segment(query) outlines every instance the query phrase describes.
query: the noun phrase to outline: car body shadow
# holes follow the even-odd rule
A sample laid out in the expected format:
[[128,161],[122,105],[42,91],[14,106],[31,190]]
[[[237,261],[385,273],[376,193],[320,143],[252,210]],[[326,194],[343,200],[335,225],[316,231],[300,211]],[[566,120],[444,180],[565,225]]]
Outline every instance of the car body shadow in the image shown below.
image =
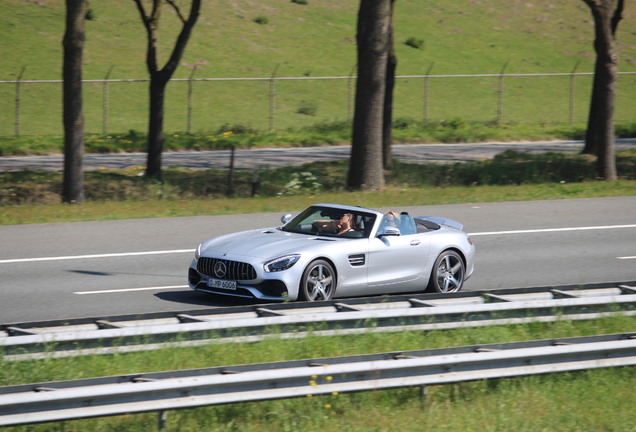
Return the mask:
[[199,292],[192,290],[180,290],[178,291],[164,291],[155,293],[154,295],[161,300],[176,303],[215,307],[228,307],[233,306],[256,305],[264,302],[254,299],[247,299],[234,297],[230,297]]

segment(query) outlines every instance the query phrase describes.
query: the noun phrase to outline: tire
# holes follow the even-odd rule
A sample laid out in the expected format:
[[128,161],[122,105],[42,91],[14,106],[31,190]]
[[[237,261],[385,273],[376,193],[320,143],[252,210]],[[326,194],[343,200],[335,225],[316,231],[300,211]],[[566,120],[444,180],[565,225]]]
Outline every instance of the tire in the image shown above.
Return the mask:
[[313,301],[330,300],[334,295],[336,287],[336,275],[333,266],[325,260],[315,260],[308,265],[303,274],[299,291],[299,299],[307,301]]
[[452,250],[446,250],[439,255],[434,264],[427,290],[431,292],[446,293],[450,293],[459,292],[462,288],[464,282],[465,272],[465,265],[461,256],[456,252]]

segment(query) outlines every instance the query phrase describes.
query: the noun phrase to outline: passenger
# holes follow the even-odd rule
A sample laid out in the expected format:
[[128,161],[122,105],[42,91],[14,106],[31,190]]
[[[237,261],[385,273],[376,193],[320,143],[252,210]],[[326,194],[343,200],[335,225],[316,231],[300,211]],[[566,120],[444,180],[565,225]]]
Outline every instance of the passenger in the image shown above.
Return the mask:
[[400,219],[400,215],[397,213],[393,211],[389,211],[385,213],[383,220],[383,227],[392,226],[390,227],[395,227],[399,229],[401,220]]

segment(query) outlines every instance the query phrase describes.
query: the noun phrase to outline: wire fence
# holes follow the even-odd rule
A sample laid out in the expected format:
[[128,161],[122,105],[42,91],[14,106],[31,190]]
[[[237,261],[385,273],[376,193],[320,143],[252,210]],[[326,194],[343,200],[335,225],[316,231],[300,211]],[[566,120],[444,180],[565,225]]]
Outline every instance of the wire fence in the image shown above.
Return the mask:
[[[312,125],[323,122],[352,120],[356,76],[298,77],[278,77],[275,70],[270,77],[238,78],[196,78],[194,69],[190,77],[174,79],[167,85],[164,130],[168,133],[194,133],[215,131],[224,125],[239,125],[249,129],[270,130]],[[506,73],[505,65],[499,73],[481,74],[442,75],[430,74],[396,76],[393,116],[429,122],[456,119],[481,122],[573,124],[584,123],[587,118],[593,78],[593,73],[572,71],[568,73]],[[0,136],[45,135],[62,135],[62,80],[25,80],[23,68],[15,81],[0,81],[0,99],[6,101],[0,105]],[[148,113],[147,79],[110,79],[112,67],[102,79],[83,80],[85,131],[89,134],[106,134],[146,129]],[[617,88],[615,119],[619,122],[632,122],[636,117],[636,72],[620,72]]]

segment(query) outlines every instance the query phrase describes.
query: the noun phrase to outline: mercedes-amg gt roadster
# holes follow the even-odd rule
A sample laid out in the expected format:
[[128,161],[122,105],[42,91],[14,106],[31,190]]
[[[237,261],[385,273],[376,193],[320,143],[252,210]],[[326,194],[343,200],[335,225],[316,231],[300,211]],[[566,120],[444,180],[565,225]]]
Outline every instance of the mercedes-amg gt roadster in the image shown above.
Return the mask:
[[407,213],[383,212],[352,206],[316,203],[294,217],[290,213],[281,218],[282,226],[233,233],[205,241],[198,246],[189,269],[188,279],[190,288],[201,292],[271,301],[318,301],[341,297],[427,291],[445,293],[459,292],[474,270],[475,247],[459,222],[441,217],[412,217]]

